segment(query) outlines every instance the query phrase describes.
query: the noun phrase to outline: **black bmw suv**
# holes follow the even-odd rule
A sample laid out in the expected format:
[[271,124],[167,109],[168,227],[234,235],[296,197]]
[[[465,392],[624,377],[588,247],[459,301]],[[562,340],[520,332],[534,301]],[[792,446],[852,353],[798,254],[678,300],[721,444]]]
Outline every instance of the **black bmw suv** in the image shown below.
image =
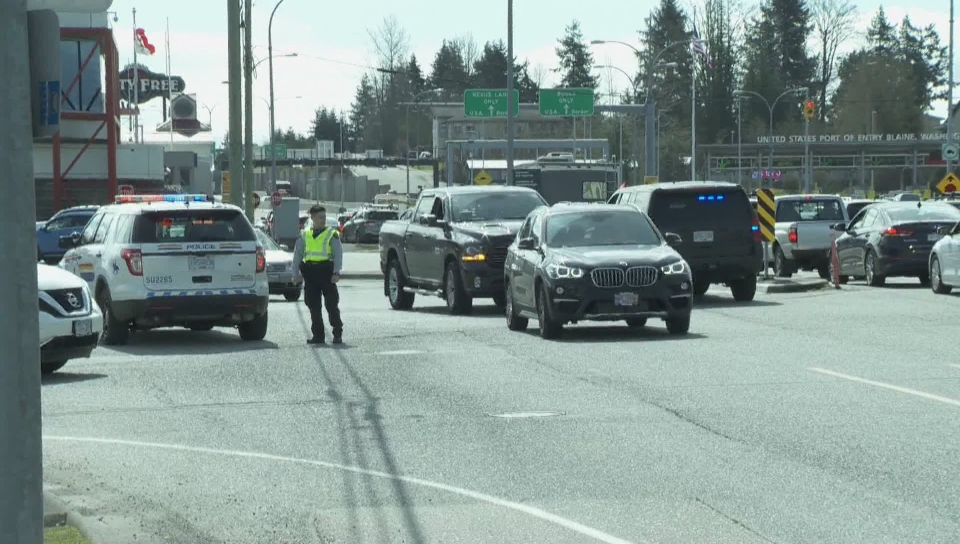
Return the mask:
[[538,319],[540,336],[549,339],[558,337],[566,323],[582,321],[624,321],[632,328],[644,326],[649,318],[662,318],[671,334],[686,334],[689,329],[692,306],[692,279],[689,265],[671,246],[680,242],[679,236],[672,233],[661,233],[649,218],[635,207],[600,204],[562,204],[535,209],[524,222],[514,243],[509,247],[505,267],[505,310],[508,329],[516,331],[525,330],[530,319]]

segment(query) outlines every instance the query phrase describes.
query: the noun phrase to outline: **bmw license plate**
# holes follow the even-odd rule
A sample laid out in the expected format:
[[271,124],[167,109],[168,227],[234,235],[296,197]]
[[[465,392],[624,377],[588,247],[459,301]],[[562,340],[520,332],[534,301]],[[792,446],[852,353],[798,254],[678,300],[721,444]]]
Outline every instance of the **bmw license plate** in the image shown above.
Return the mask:
[[693,234],[693,241],[696,243],[708,243],[714,241],[714,231],[695,231]]
[[84,337],[89,336],[93,333],[92,324],[92,320],[88,319],[83,320],[73,321],[73,335],[76,337]]
[[614,296],[614,306],[630,307],[637,306],[639,302],[639,296],[635,293],[619,293]]
[[206,257],[193,256],[189,256],[188,261],[190,271],[213,270],[214,268],[214,261],[213,257],[205,256]]

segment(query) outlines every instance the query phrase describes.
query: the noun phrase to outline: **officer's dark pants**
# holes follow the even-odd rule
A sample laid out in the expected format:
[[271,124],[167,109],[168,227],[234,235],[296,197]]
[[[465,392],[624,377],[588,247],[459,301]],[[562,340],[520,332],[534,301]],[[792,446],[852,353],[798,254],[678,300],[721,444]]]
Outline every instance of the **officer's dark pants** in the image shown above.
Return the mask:
[[334,338],[341,337],[343,325],[339,309],[339,294],[337,285],[331,282],[334,268],[332,260],[324,262],[309,262],[301,263],[300,269],[304,282],[304,298],[311,315],[311,329],[314,338],[321,339],[325,337],[322,309],[325,306],[333,332]]

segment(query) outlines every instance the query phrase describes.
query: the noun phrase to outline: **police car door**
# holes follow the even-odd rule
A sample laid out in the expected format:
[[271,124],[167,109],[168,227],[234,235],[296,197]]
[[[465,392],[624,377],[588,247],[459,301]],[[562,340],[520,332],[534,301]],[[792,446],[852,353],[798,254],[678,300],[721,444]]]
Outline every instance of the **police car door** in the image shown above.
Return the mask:
[[88,223],[82,232],[77,246],[68,250],[61,262],[61,267],[85,280],[92,287],[94,286],[95,276],[92,264],[94,260],[90,249],[94,244],[95,238],[103,219],[106,214],[103,211],[95,215]]
[[257,240],[252,227],[239,210],[227,208],[196,208],[159,211],[145,211],[136,219],[133,242],[140,245],[144,286],[148,291],[157,292],[221,294],[224,290],[233,295],[238,290],[254,290],[257,271]]

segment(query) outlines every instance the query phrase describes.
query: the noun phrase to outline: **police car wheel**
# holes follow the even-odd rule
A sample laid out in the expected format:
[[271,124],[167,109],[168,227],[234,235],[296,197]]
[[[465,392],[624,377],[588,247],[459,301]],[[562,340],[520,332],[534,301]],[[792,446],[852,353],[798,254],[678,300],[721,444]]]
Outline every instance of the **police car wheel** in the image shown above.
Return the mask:
[[252,320],[243,322],[238,325],[238,331],[242,340],[247,341],[260,341],[264,339],[266,335],[268,326],[268,312],[255,316]]
[[120,321],[115,318],[108,288],[102,287],[96,298],[103,314],[103,331],[101,337],[101,341],[107,345],[124,345],[129,341],[130,329],[129,323]]

